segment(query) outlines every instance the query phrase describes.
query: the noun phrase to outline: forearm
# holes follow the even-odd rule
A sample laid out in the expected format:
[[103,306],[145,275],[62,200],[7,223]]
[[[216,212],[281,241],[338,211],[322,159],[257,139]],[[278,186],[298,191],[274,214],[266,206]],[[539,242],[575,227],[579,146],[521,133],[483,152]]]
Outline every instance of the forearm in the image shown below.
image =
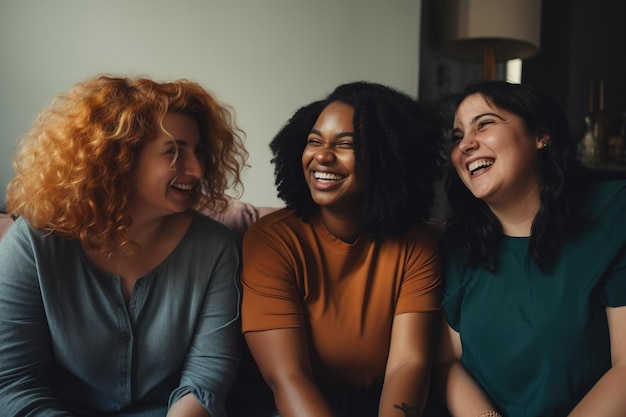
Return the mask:
[[626,366],[612,367],[594,386],[580,402],[571,413],[569,417],[579,417],[584,416],[605,417],[622,416],[626,415],[626,396],[624,396],[624,386],[626,379]]
[[307,378],[299,378],[296,380],[287,380],[275,384],[269,381],[269,384],[273,391],[276,405],[281,417],[334,417],[334,414],[324,395],[318,388],[313,381]]
[[381,396],[378,414],[379,417],[418,417],[422,416],[428,393],[429,388],[430,370],[428,364],[407,364],[391,372],[386,375]]
[[167,414],[167,417],[212,417],[207,411],[195,398],[192,394],[187,394],[176,401],[170,408]]
[[437,373],[437,383],[451,415],[455,417],[475,417],[484,411],[489,410],[497,410],[484,392],[478,384],[465,369],[461,363],[457,361],[453,361],[440,364]]

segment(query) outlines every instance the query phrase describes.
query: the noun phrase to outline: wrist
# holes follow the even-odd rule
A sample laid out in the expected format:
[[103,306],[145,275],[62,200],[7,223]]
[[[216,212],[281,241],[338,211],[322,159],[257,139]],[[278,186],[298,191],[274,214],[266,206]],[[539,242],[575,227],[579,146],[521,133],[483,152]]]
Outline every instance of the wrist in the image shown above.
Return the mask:
[[503,417],[497,411],[493,410],[486,410],[482,412],[476,417]]

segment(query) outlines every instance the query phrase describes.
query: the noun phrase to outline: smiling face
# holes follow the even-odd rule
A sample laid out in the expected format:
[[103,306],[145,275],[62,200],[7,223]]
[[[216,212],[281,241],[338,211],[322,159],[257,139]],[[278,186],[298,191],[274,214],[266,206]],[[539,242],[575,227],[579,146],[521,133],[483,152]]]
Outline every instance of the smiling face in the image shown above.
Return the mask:
[[196,201],[199,181],[202,177],[205,169],[202,155],[204,151],[202,140],[197,123],[191,116],[177,113],[167,113],[163,120],[163,127],[172,137],[161,131],[155,138],[147,141],[140,152],[132,175],[133,193],[130,199],[131,216],[135,214],[161,216],[188,210]]
[[456,111],[453,125],[455,142],[451,152],[451,159],[460,178],[474,196],[485,201],[489,206],[512,204],[529,198],[538,200],[538,176],[537,153],[546,139],[530,135],[526,130],[522,119],[517,115],[498,108],[491,104],[480,94],[474,94],[465,98]]
[[337,213],[354,213],[358,203],[360,192],[356,172],[356,159],[354,151],[354,130],[353,123],[354,109],[349,105],[339,102],[334,102],[327,105],[320,114],[307,138],[307,143],[302,155],[302,163],[305,179],[308,185],[313,200],[321,207]]

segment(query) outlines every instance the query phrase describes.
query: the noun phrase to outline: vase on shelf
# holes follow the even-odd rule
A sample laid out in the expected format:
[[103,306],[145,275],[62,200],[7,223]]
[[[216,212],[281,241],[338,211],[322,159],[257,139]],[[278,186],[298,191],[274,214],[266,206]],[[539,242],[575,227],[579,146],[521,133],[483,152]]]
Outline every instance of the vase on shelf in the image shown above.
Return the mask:
[[585,120],[586,129],[582,138],[578,143],[577,153],[578,151],[578,157],[583,164],[587,166],[596,166],[600,161],[600,151],[593,127],[593,121],[591,116],[587,115],[584,120]]

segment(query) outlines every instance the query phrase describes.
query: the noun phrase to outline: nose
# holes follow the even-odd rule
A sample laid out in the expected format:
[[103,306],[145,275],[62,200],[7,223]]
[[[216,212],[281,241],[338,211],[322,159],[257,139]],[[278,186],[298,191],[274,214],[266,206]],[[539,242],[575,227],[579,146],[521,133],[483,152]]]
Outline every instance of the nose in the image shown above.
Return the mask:
[[468,152],[476,149],[478,145],[476,141],[473,136],[469,135],[465,135],[458,144],[458,147],[461,152],[466,153]]
[[184,174],[184,175],[196,178],[200,178],[204,175],[205,163],[203,157],[199,155],[192,151],[186,152],[179,158],[178,163],[178,170]]
[[329,147],[325,145],[320,148],[316,153],[314,157],[317,162],[321,164],[327,164],[331,163],[335,160],[335,156],[336,157],[334,153]]

